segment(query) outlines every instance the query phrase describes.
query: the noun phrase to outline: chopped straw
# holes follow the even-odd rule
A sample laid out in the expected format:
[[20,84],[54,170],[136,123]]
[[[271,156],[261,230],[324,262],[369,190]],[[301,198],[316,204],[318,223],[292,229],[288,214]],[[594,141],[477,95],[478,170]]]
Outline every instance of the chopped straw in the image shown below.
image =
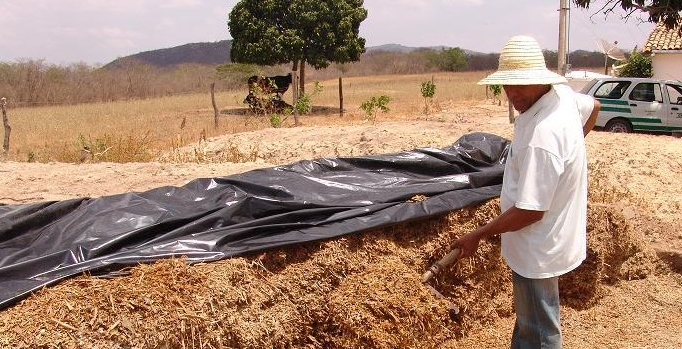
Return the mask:
[[[80,348],[435,348],[457,340],[473,329],[488,325],[497,318],[512,316],[510,272],[500,256],[499,238],[483,241],[475,257],[459,262],[430,283],[461,310],[457,315],[449,311],[446,301],[437,299],[420,282],[420,274],[449,250],[450,243],[463,234],[485,223],[499,212],[499,199],[484,204],[437,217],[351,235],[330,241],[310,243],[207,264],[187,265],[181,258],[132,267],[127,275],[113,278],[101,278],[85,275],[69,279],[39,292],[0,313],[0,346],[18,348],[53,347]],[[563,304],[576,308],[590,307],[601,297],[604,284],[611,284],[623,279],[643,278],[657,270],[656,257],[636,236],[614,202],[605,195],[609,189],[592,186],[588,222],[588,258],[582,266],[560,279]]]

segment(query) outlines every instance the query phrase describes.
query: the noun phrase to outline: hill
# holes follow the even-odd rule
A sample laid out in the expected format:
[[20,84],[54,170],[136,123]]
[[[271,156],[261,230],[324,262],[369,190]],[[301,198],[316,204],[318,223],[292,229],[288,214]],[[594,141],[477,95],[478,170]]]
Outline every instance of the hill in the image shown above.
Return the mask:
[[[126,62],[135,61],[141,61],[159,67],[169,67],[181,64],[190,63],[215,65],[225,63],[230,61],[230,53],[232,40],[224,40],[213,42],[191,43],[175,47],[152,50],[118,58],[104,66],[106,68],[115,68],[124,66]],[[413,47],[396,44],[386,44],[375,46],[367,47],[366,52],[370,53],[375,52],[383,52],[406,53],[423,50],[440,50],[449,47],[445,46]],[[480,54],[479,52],[464,49],[465,53],[471,55]]]
[[221,64],[229,61],[232,40],[223,40],[221,41],[213,42],[191,43],[179,46],[142,52],[128,56],[118,58],[104,66],[106,68],[115,68],[124,66],[126,63],[134,60],[144,62],[159,67],[168,67],[186,63],[207,64]]
[[[451,47],[441,45],[437,46],[419,47],[406,46],[399,44],[392,43],[394,44],[387,44],[375,46],[367,47],[365,51],[369,53],[374,52],[387,52],[404,53],[408,53],[417,51],[430,50],[434,50],[438,51]],[[464,49],[463,50],[466,54],[473,55],[481,54],[482,53],[470,50]]]

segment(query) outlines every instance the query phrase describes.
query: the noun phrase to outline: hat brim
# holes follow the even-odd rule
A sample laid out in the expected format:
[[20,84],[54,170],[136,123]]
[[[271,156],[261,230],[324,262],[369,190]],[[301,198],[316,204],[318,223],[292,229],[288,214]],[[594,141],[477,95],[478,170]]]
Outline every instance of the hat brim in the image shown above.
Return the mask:
[[520,69],[516,70],[508,70],[498,71],[477,82],[480,85],[543,85],[563,83],[567,83],[567,80],[562,76],[547,69]]

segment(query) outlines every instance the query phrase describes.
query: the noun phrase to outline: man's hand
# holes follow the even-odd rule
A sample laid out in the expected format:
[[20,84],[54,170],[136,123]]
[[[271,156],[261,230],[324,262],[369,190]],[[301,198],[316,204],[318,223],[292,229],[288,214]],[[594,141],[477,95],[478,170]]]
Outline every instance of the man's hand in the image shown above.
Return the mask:
[[512,207],[485,225],[480,227],[473,231],[461,237],[453,243],[452,247],[461,249],[461,253],[460,258],[464,258],[472,256],[476,251],[481,239],[507,232],[513,232],[541,220],[544,214],[543,211],[526,210]]
[[481,239],[480,230],[475,230],[468,233],[459,238],[452,246],[453,248],[457,248],[461,249],[461,253],[459,258],[467,258],[473,255],[476,251]]

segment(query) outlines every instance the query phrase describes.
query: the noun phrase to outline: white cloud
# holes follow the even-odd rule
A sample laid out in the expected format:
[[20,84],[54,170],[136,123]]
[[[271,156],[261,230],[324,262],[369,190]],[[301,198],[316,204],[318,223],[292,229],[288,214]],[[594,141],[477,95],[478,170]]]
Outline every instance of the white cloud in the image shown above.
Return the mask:
[[449,0],[456,3],[462,3],[467,5],[471,5],[478,6],[483,4],[483,0]]
[[[134,0],[119,0],[113,1],[91,0],[29,0],[28,2],[34,2],[47,3],[51,9],[65,10],[78,13],[81,12],[88,12],[101,13],[105,12],[128,13],[137,13],[145,11],[149,9],[150,1]],[[9,0],[13,2],[17,0]]]
[[408,9],[422,9],[427,8],[429,3],[433,2],[433,0],[395,0],[391,1],[388,6],[384,3],[379,4],[379,1],[374,0],[374,1],[369,0],[364,2],[364,6],[367,8],[372,7],[376,5],[377,8],[381,8],[387,11],[396,12]]
[[[52,62],[71,62],[75,61],[106,62],[118,56],[193,42],[218,40],[228,38],[227,16],[238,0],[0,0],[0,60],[12,60],[18,57],[44,58]],[[555,49],[558,33],[558,0],[365,0],[364,5],[370,16],[361,24],[361,34],[370,46],[391,43],[415,46],[448,45],[484,52],[498,51],[511,35],[524,33],[536,37],[544,48]],[[573,7],[570,38],[572,49],[596,49],[595,38],[602,37],[612,42],[616,40],[625,48],[643,44],[653,25],[647,24],[638,25],[634,18],[626,23],[616,13],[605,19],[602,14],[596,14],[590,21],[589,16],[597,10],[580,10]]]
[[91,28],[88,32],[93,38],[115,48],[124,49],[136,48],[138,40],[144,37],[141,33],[116,27],[99,27],[97,28]]
[[202,5],[202,4],[201,0],[169,0],[167,1],[163,1],[161,5],[160,6],[164,8],[181,8],[196,7]]
[[18,9],[21,8],[17,4],[10,2],[0,3],[0,22],[4,27],[11,22],[15,22],[18,21],[18,17],[19,13]]
[[154,25],[154,29],[157,31],[164,31],[175,28],[177,23],[174,19],[168,17],[164,17],[159,20],[159,22]]
[[0,41],[6,45],[9,43],[14,41],[17,37],[16,29],[15,25],[20,21],[19,11],[17,9],[17,5],[13,3],[0,3]]

